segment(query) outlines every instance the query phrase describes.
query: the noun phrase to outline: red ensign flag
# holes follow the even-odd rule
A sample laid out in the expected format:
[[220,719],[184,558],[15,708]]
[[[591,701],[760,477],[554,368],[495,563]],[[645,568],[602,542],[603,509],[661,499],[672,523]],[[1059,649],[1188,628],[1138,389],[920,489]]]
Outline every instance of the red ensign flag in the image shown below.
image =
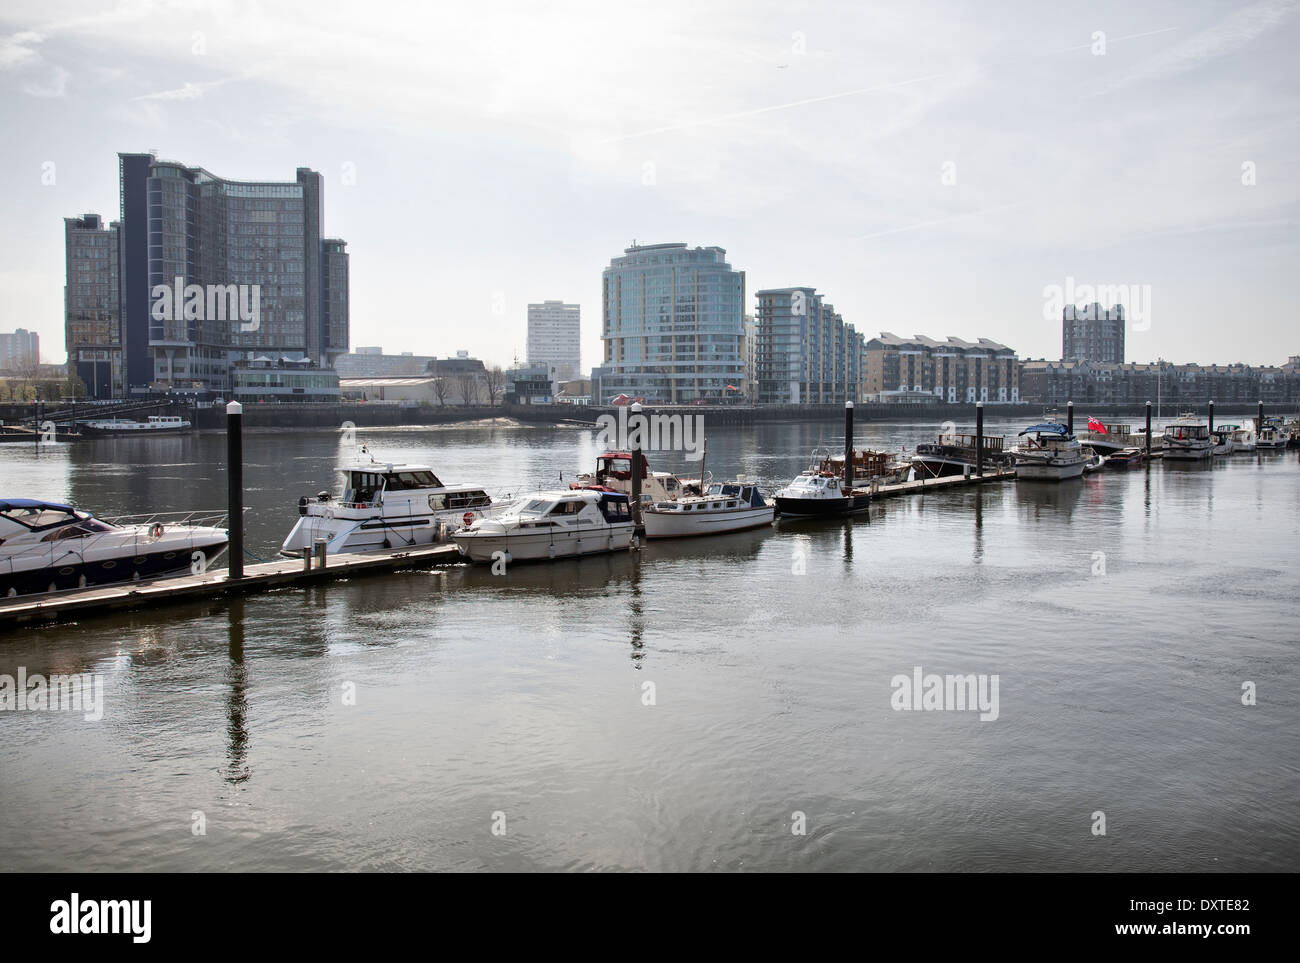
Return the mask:
[[1090,431],[1095,431],[1101,433],[1108,433],[1105,425],[1095,418],[1090,416],[1088,423],[1088,427]]

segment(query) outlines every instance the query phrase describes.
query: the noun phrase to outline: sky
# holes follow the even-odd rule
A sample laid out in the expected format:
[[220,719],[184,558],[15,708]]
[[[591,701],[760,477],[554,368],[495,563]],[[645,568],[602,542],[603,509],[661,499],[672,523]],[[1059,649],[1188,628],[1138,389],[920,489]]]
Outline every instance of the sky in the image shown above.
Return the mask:
[[45,361],[63,362],[64,217],[90,212],[117,218],[117,152],[149,151],[236,180],[291,180],[300,165],[325,175],[324,232],[349,242],[352,344],[445,357],[461,350],[499,365],[525,358],[526,304],[553,298],[582,304],[584,367],[600,362],[601,271],[632,242],[720,246],[747,277],[747,303],[760,288],[811,284],[860,332],[996,339],[1028,358],[1060,358],[1062,294],[1105,285],[1143,307],[1127,333],[1127,360],[1277,364],[1300,352],[1290,286],[1300,262],[1300,2],[891,2],[583,3],[75,2],[7,0],[0,15],[0,293],[0,330],[36,329]]

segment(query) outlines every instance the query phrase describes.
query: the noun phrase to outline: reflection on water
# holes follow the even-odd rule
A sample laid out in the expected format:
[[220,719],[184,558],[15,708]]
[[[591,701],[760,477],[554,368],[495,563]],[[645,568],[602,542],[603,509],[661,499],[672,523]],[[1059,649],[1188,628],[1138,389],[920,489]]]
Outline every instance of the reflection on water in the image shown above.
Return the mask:
[[[773,869],[1294,870],[1300,867],[1298,692],[1294,545],[1300,532],[1300,467],[1289,456],[1227,458],[1209,467],[1152,464],[1052,485],[1004,482],[881,500],[858,519],[794,520],[727,536],[645,544],[637,551],[544,564],[410,572],[10,632],[0,643],[0,672],[96,672],[105,679],[105,718],[94,725],[71,713],[1,712],[0,840],[14,869]],[[222,506],[224,441],[220,434],[90,442],[2,453],[7,493],[75,501],[106,514]],[[594,464],[593,431],[499,428],[359,432],[379,458],[428,462],[445,481],[477,482],[498,493],[555,485]],[[249,548],[271,554],[295,520],[297,496],[329,487],[340,452],[336,433],[249,433],[245,438]],[[709,434],[708,467],[719,477],[746,473],[775,488],[802,470],[814,445],[841,445],[835,425],[767,425]],[[959,712],[901,713],[890,709],[890,678],[919,666],[940,673],[999,673],[1003,706],[995,724]],[[858,425],[858,444],[895,449],[929,439],[939,426]],[[1096,846],[1087,817],[1101,807],[1120,830]],[[677,453],[651,453],[654,468],[686,473],[699,468]],[[1244,678],[1277,696],[1248,709],[1237,698]],[[508,812],[510,834],[494,838],[487,829],[494,811]],[[808,837],[790,836],[792,811],[808,813]],[[194,844],[189,819],[206,812],[208,836]]]

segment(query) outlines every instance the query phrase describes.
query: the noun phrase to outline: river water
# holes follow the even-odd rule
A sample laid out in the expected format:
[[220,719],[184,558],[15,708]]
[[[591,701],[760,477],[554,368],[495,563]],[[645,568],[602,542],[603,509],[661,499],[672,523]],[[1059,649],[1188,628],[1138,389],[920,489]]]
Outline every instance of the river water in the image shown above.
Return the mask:
[[[1010,482],[880,501],[854,521],[780,522],[770,530],[647,546],[639,552],[490,571],[455,566],[0,634],[0,674],[94,672],[103,680],[105,708],[98,722],[73,712],[0,711],[0,868],[7,870],[1298,870],[1300,862],[1300,669],[1297,658],[1300,467],[1293,452],[1219,459],[1212,467],[1155,464],[1055,485]],[[224,507],[222,434],[0,448],[1,496],[66,499],[103,514]],[[592,467],[599,443],[593,430],[500,427],[362,430],[357,438],[385,459],[429,462],[445,482],[479,482],[495,493],[549,486]],[[245,443],[249,549],[269,558],[295,521],[297,496],[330,487],[341,444],[337,432],[247,432]],[[799,472],[817,443],[841,444],[835,426],[783,424],[709,432],[707,467],[717,478],[743,472],[773,487]],[[917,672],[997,677],[997,711],[897,711],[895,678]],[[896,448],[932,439],[936,424],[858,425],[858,444]],[[679,453],[651,453],[654,469],[698,471]],[[1013,434],[1022,425],[990,421],[990,433]]]

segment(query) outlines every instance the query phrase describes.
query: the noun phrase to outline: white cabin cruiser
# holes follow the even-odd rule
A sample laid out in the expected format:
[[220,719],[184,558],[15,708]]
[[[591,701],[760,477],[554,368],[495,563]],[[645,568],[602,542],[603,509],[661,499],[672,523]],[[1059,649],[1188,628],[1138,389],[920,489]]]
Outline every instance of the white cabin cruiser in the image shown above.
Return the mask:
[[1280,418],[1274,417],[1266,417],[1259,429],[1256,441],[1256,450],[1278,450],[1285,449],[1291,440],[1289,431]]
[[593,489],[570,489],[540,492],[523,497],[491,518],[480,518],[452,535],[462,555],[474,562],[490,563],[499,557],[506,562],[555,559],[624,550],[630,548],[635,530],[629,497],[622,493]]
[[480,485],[444,485],[428,465],[385,463],[369,460],[338,466],[338,491],[300,497],[298,505],[299,520],[283,542],[280,554],[296,557],[320,539],[327,540],[326,553],[330,554],[422,547],[444,540],[447,533],[492,511],[492,500]]
[[684,496],[676,500],[659,502],[643,510],[642,521],[647,539],[716,534],[743,530],[771,524],[775,516],[775,505],[766,501],[756,485],[739,480],[735,482],[715,482],[708,485],[705,494]]
[[1195,460],[1211,458],[1213,451],[1214,443],[1207,423],[1199,421],[1194,417],[1186,416],[1165,427],[1163,436],[1164,446],[1164,459],[1169,460]]
[[1031,426],[1020,433],[1020,437],[1031,436],[1012,449],[1017,479],[1059,481],[1082,476],[1087,461],[1077,439],[1065,425],[1053,422],[1046,422]]
[[1244,426],[1233,424],[1226,424],[1221,426],[1223,431],[1227,432],[1231,445],[1231,454],[1254,452],[1255,446],[1255,435],[1253,430]]
[[163,577],[184,572],[203,571],[228,547],[228,529],[200,522],[221,524],[226,516],[215,512],[202,519],[195,513],[171,513],[103,519],[69,505],[32,499],[0,499],[0,596],[12,596]]

